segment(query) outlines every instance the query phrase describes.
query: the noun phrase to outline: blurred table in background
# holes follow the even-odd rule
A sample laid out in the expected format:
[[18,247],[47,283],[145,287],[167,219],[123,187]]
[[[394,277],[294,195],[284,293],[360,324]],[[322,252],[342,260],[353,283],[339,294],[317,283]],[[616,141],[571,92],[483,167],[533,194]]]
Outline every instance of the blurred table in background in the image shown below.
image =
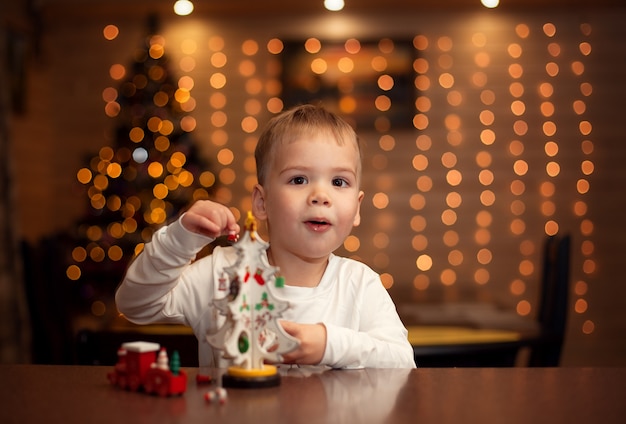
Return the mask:
[[414,350],[415,360],[418,367],[512,367],[519,363],[518,358],[522,349],[531,346],[538,340],[541,328],[537,322],[520,316],[508,310],[502,309],[491,303],[467,302],[456,303],[398,305],[398,311],[409,332],[409,340]]
[[179,352],[182,366],[198,367],[198,342],[191,328],[183,325],[165,324],[137,325],[132,323],[120,316],[103,329],[84,329],[79,331],[76,338],[76,364],[83,365],[114,365],[117,361],[117,350],[122,343],[134,341],[147,341],[157,343],[171,351],[175,350]]
[[[408,338],[413,347],[417,367],[505,367],[517,365],[520,350],[533,344],[539,333],[539,325],[534,321],[517,316],[512,312],[500,309],[494,305],[483,303],[444,303],[440,304],[423,304],[399,305],[398,311],[409,332]],[[190,328],[182,325],[137,325],[131,323],[121,316],[104,329],[80,331],[77,338],[76,363],[82,365],[113,365],[117,360],[117,348],[124,342],[143,340],[158,343],[170,350],[178,350],[183,366],[197,366],[198,342]]]

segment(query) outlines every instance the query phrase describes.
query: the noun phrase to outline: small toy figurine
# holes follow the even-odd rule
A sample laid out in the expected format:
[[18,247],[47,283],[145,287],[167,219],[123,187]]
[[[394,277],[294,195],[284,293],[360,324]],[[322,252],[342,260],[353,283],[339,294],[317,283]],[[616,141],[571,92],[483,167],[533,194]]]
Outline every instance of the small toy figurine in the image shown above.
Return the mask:
[[218,387],[213,390],[211,390],[205,393],[204,398],[208,403],[212,403],[217,402],[222,405],[226,403],[227,397],[227,390],[222,387]]
[[237,250],[238,258],[235,264],[224,269],[222,279],[226,281],[224,289],[227,293],[223,298],[214,301],[215,306],[226,319],[224,325],[215,333],[206,335],[207,340],[213,347],[223,350],[223,357],[232,364],[222,377],[222,384],[227,387],[250,388],[275,386],[280,384],[280,377],[275,366],[263,363],[266,361],[279,362],[282,354],[295,349],[299,344],[298,340],[286,333],[277,321],[289,306],[287,302],[277,300],[272,293],[272,289],[284,287],[284,278],[275,276],[279,269],[270,265],[265,254],[269,244],[261,239],[256,232],[256,221],[249,211],[244,235],[234,246]]
[[160,348],[159,344],[139,341],[122,344],[118,351],[118,361],[113,371],[107,375],[110,382],[115,386],[132,391],[138,391],[142,389],[149,394],[157,394],[163,397],[174,395],[181,395],[186,391],[187,383],[187,375],[180,367],[179,353],[175,350],[170,363],[165,348]]
[[200,370],[196,376],[196,384],[199,385],[207,385],[212,383],[213,379],[211,375],[203,373]]

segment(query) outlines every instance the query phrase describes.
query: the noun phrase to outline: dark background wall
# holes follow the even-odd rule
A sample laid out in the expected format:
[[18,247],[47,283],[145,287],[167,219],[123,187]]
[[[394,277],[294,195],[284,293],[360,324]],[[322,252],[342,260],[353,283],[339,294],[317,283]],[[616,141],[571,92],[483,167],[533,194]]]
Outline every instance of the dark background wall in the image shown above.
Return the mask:
[[[280,96],[281,56],[267,49],[271,40],[302,42],[312,36],[324,41],[408,41],[418,61],[409,72],[415,88],[411,122],[404,126],[357,128],[366,144],[364,222],[341,253],[361,258],[379,271],[396,302],[401,305],[448,300],[491,300],[523,315],[533,316],[537,304],[541,241],[555,227],[572,235],[572,295],[563,365],[623,365],[626,357],[624,258],[624,164],[626,149],[619,126],[626,96],[626,55],[623,7],[583,8],[573,4],[488,10],[478,7],[380,10],[366,2],[361,10],[349,9],[335,15],[321,10],[292,10],[275,1],[262,10],[235,2],[223,10],[200,5],[191,17],[175,17],[161,1],[155,2],[166,50],[177,73],[193,79],[195,129],[192,133],[202,155],[211,162],[220,183],[214,197],[243,214],[249,208],[248,192],[254,181],[251,155],[259,129],[248,131],[241,124],[252,119],[261,126],[273,114],[267,104]],[[148,2],[108,2],[106,7],[76,8],[77,2],[59,0],[45,3],[35,16],[17,13],[24,25],[7,24],[25,32],[33,43],[24,55],[23,84],[18,88],[24,109],[10,114],[8,140],[15,194],[13,227],[17,238],[37,244],[44,238],[68,232],[85,216],[88,202],[84,187],[76,181],[76,172],[103,146],[111,145],[114,119],[105,114],[104,89],[117,86],[109,71],[114,64],[128,65],[147,32]],[[70,331],[103,325],[116,315],[109,298],[85,300],[103,302],[105,311],[78,317]],[[119,28],[119,37],[106,41],[102,29],[111,23]],[[215,74],[225,75],[227,83],[222,87],[212,82]],[[218,159],[225,153],[233,154],[233,162]],[[551,176],[550,166],[559,166],[559,173]]]

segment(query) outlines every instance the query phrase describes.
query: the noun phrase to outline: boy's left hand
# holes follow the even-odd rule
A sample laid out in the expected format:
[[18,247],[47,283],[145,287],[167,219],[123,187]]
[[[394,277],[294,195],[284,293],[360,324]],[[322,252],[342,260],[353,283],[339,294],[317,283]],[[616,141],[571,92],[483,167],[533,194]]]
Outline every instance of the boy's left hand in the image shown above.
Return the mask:
[[298,339],[300,343],[299,347],[292,351],[282,355],[284,364],[317,365],[322,361],[326,346],[326,327],[322,324],[301,324],[290,321],[281,320],[280,323],[285,331],[290,335]]
[[240,229],[235,217],[230,209],[224,205],[208,200],[198,200],[182,215],[181,220],[183,227],[192,232],[205,235],[212,238],[216,238],[222,235],[233,235],[238,234]]

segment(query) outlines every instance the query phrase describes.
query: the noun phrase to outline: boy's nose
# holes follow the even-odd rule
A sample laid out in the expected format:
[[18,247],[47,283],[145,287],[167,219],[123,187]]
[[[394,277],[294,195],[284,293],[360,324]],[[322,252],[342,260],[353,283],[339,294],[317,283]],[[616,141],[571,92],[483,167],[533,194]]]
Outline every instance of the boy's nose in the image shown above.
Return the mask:
[[327,195],[325,191],[321,190],[317,188],[312,191],[312,192],[309,198],[310,203],[314,205],[323,205],[327,206],[330,205],[331,201],[330,197]]

